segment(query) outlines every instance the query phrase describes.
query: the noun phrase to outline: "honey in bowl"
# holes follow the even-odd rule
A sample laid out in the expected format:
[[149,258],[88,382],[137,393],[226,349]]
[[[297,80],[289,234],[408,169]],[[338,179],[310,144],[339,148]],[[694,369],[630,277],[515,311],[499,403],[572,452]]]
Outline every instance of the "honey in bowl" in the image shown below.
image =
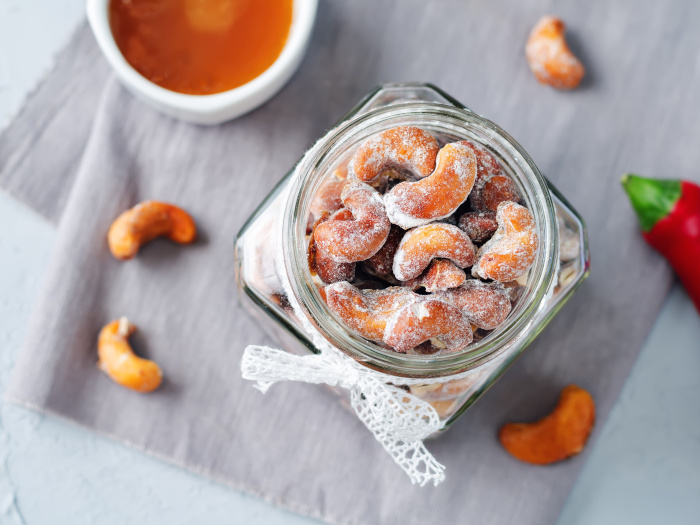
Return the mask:
[[272,65],[279,56],[287,40],[292,19],[292,0],[111,0],[109,9],[111,29],[118,47],[129,64],[147,79],[166,89],[185,94],[205,95],[223,92],[240,86],[256,78]]

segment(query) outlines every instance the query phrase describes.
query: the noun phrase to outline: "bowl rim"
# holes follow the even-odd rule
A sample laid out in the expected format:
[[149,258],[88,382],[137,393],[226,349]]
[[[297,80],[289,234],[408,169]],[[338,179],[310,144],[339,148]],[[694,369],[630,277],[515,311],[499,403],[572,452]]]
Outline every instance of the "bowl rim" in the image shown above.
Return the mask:
[[208,113],[252,101],[251,109],[264,102],[286,83],[296,69],[305,52],[314,24],[318,0],[293,0],[293,9],[292,20],[287,40],[279,56],[265,71],[245,84],[224,92],[206,95],[195,95],[176,92],[157,85],[142,75],[129,64],[119,49],[112,33],[109,21],[109,4],[111,0],[87,0],[86,8],[88,21],[92,29],[98,44],[110,64],[122,81],[135,91],[164,106],[181,109],[195,113]]

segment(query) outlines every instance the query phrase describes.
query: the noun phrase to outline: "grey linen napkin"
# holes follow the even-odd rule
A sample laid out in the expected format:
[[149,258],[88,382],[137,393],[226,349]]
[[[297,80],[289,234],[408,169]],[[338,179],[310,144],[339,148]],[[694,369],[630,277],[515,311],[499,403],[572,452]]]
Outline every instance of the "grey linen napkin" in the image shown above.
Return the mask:
[[[7,397],[15,402],[67,418],[150,453],[300,513],[338,524],[513,523],[553,523],[588,453],[550,467],[534,467],[517,462],[501,450],[495,435],[501,423],[538,417],[551,408],[561,387],[573,381],[591,390],[598,404],[598,430],[608,413],[667,292],[671,277],[663,261],[644,245],[617,179],[626,170],[671,177],[695,177],[700,126],[695,103],[700,81],[695,63],[699,40],[700,4],[680,1],[568,2],[555,8],[572,27],[571,39],[589,69],[583,88],[566,94],[536,84],[523,58],[523,44],[537,17],[552,10],[552,3],[503,1],[433,2],[388,0],[375,2],[321,2],[310,52],[297,75],[278,96],[255,112],[220,127],[204,128],[177,122],[151,111],[124,91],[108,73],[85,27],[81,28],[52,73],[0,140],[0,184],[60,225],[55,249],[41,297]],[[321,387],[299,384],[276,384],[265,397],[240,378],[239,359],[247,343],[274,343],[239,305],[233,276],[232,239],[242,222],[291,165],[330,124],[378,81],[417,80],[433,82],[513,134],[588,221],[593,259],[593,276],[506,376],[445,435],[427,445],[447,469],[447,481],[439,487],[414,488],[361,423]],[[192,213],[200,228],[200,239],[190,247],[155,241],[130,262],[117,262],[108,253],[105,234],[112,219],[136,202],[150,198],[176,202]],[[133,340],[138,353],[157,360],[165,372],[165,384],[153,394],[141,395],[118,387],[96,369],[96,335],[103,324],[125,314],[140,328]]]

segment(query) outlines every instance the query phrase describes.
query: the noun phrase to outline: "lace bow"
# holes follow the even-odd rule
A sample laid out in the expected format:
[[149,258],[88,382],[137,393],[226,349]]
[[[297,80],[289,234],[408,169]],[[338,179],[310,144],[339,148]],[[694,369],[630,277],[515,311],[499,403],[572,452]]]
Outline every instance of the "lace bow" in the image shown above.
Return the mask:
[[257,387],[264,393],[275,382],[289,380],[342,387],[350,391],[351,404],[358,416],[399,466],[404,470],[414,484],[424,485],[432,481],[435,486],[445,480],[444,468],[425,447],[422,440],[442,428],[437,412],[431,405],[411,394],[385,382],[379,377],[336,350],[325,349],[318,355],[299,356],[268,347],[251,345],[246,347],[241,364],[242,376],[246,379],[257,381]]

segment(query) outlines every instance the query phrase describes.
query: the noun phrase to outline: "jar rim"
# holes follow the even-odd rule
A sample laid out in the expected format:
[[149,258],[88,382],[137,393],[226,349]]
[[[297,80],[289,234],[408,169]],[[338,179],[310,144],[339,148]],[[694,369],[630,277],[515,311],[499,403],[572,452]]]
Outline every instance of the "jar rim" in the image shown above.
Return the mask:
[[[431,102],[410,102],[397,103],[373,110],[342,122],[331,130],[306,153],[297,166],[291,181],[282,221],[282,230],[290,234],[281,236],[284,266],[293,294],[308,320],[328,342],[367,367],[386,373],[406,377],[439,377],[461,373],[491,361],[527,334],[540,311],[544,310],[555,279],[558,265],[558,233],[555,208],[546,181],[532,159],[514,139],[496,124],[467,109]],[[408,125],[441,130],[460,139],[474,139],[480,142],[487,141],[490,149],[506,162],[520,188],[535,219],[540,241],[536,258],[530,270],[526,292],[504,323],[481,340],[467,346],[464,350],[449,354],[411,355],[394,352],[353,333],[341,323],[327,307],[312,280],[308,266],[306,228],[310,202],[335,161],[367,137],[399,125]]]

